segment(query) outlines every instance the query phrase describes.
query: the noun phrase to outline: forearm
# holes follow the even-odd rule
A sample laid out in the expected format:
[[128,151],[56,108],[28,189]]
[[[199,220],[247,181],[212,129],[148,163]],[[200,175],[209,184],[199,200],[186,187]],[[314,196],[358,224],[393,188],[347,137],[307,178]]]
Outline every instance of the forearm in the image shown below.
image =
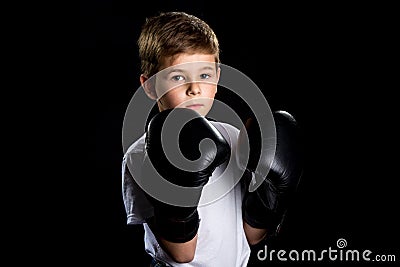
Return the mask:
[[[180,263],[184,263],[191,262],[194,258],[197,242],[197,238],[198,224],[188,223],[183,223],[179,221],[171,220],[167,218],[162,218],[166,215],[158,213],[160,212],[155,212],[155,216],[151,218],[147,221],[159,244],[163,249],[175,262]],[[191,218],[191,222],[198,221],[198,216],[193,216],[194,220]],[[197,212],[193,213],[197,215]]]
[[[176,262],[189,262],[193,260],[196,248],[198,231],[200,220],[197,208],[203,188],[208,182],[215,168],[228,160],[231,152],[229,144],[218,130],[204,117],[200,116],[197,112],[190,109],[166,109],[153,117],[146,127],[146,152],[143,162],[141,175],[151,184],[155,186],[158,180],[163,179],[177,186],[191,188],[190,196],[168,188],[163,189],[165,194],[179,194],[174,197],[179,197],[182,203],[171,203],[163,199],[156,198],[150,194],[146,194],[154,209],[154,215],[152,219],[152,230],[159,242]],[[184,158],[195,161],[194,167],[196,171],[187,170],[183,167],[186,163],[177,158],[169,159],[164,152],[163,145],[165,134],[163,130],[169,127],[179,128],[179,143],[177,147],[181,151]],[[214,146],[202,146],[200,159],[198,155],[200,143],[207,138],[213,142]],[[174,136],[169,136],[172,143]],[[167,120],[171,114],[173,119]]]
[[[244,223],[244,228],[249,244],[257,244],[267,236],[274,236],[278,234],[280,226],[292,201],[301,176],[303,171],[303,146],[301,138],[301,134],[296,121],[291,114],[284,111],[277,111],[273,113],[276,130],[276,134],[273,138],[269,135],[262,135],[261,127],[255,119],[249,119],[239,133],[237,154],[238,164],[240,168],[255,175],[260,181],[262,177],[262,182],[258,184],[256,189],[250,190],[250,186],[252,182],[248,175],[244,176],[244,182],[249,188],[245,193],[242,205]],[[275,151],[272,163],[269,151],[269,147],[262,144],[269,144],[270,140],[276,140]],[[267,174],[260,172],[258,167],[264,165],[268,170]],[[250,145],[250,155],[240,152],[247,150],[246,143]]]
[[243,226],[244,230],[247,240],[250,245],[255,245],[262,241],[266,236],[267,232],[267,230],[265,229],[254,228],[244,221],[243,222]]
[[167,252],[172,259],[178,263],[186,263],[190,262],[194,259],[197,242],[197,233],[196,236],[192,239],[191,240],[184,243],[179,243],[171,242],[162,238],[158,238],[158,240],[163,249]]

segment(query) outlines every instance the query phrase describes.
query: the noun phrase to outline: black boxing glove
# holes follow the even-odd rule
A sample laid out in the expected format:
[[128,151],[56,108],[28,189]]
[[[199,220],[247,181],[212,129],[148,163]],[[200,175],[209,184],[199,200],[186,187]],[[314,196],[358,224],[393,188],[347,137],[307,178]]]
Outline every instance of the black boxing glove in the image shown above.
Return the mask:
[[[279,227],[290,204],[301,177],[303,169],[303,147],[301,141],[300,130],[296,121],[293,116],[284,111],[277,111],[273,113],[276,130],[276,144],[275,155],[272,160],[265,158],[260,158],[261,152],[261,143],[263,139],[259,126],[253,118],[246,121],[245,127],[249,141],[249,160],[245,165],[243,155],[238,155],[239,166],[244,167],[246,171],[252,173],[257,176],[256,168],[257,164],[270,164],[270,169],[265,179],[255,191],[251,192],[246,192],[243,201],[243,215],[244,221],[254,228],[267,229],[267,235],[275,235],[279,232]],[[244,128],[239,134],[238,152],[245,141]],[[270,149],[267,145],[265,149]],[[246,181],[247,184],[251,181]]]
[[[179,186],[195,188],[194,199],[194,204],[189,206],[178,206],[166,203],[157,199],[149,194],[146,195],[154,207],[154,217],[151,223],[152,230],[157,232],[160,236],[169,241],[174,242],[181,243],[189,241],[196,235],[199,225],[199,219],[197,208],[203,187],[207,183],[215,168],[225,162],[230,156],[230,146],[218,130],[204,117],[203,117],[194,110],[182,108],[176,108],[163,111],[155,115],[149,122],[146,131],[146,138],[144,163],[142,167],[142,171],[143,179],[155,179],[155,173],[167,181]],[[175,141],[179,146],[176,151],[180,151],[185,159],[191,161],[190,166],[186,164],[172,153],[166,155],[166,145],[170,144],[174,144]],[[168,133],[168,128],[177,130],[178,135]],[[206,140],[211,139],[201,145],[202,140]],[[167,134],[163,136],[162,130]]]

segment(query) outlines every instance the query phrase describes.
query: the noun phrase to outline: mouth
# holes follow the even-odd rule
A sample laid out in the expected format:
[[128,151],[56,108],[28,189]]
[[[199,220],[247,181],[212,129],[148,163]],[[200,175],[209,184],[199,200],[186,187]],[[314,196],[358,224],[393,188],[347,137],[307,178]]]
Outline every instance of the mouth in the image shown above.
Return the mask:
[[193,104],[186,106],[186,108],[193,109],[198,109],[203,107],[205,105],[201,104]]

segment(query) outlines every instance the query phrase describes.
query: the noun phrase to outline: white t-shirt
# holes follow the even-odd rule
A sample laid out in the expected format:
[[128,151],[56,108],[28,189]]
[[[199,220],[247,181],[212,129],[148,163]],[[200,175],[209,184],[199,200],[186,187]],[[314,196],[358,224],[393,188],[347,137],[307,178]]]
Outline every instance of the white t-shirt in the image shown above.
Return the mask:
[[[123,199],[127,216],[127,224],[143,224],[145,232],[145,249],[152,257],[175,266],[200,266],[205,267],[223,266],[238,267],[247,266],[250,255],[250,249],[243,229],[242,212],[242,202],[244,189],[240,182],[230,178],[231,163],[226,163],[216,168],[204,189],[198,208],[200,220],[196,250],[194,260],[189,263],[180,264],[173,261],[160,246],[145,220],[153,215],[153,207],[148,201],[143,191],[134,178],[140,175],[145,146],[145,134],[130,146],[124,156],[122,164],[122,185]],[[226,139],[231,147],[231,151],[235,151],[239,130],[230,124],[212,121],[212,123]],[[219,196],[215,198],[215,188],[217,184],[223,188]],[[129,171],[127,166],[129,163]]]

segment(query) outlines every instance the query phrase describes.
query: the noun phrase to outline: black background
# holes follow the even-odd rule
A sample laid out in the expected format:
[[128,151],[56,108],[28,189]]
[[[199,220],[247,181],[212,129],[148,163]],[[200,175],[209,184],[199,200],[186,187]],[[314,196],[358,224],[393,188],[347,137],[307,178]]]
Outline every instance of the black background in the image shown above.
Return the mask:
[[[306,169],[298,191],[297,200],[291,209],[279,242],[271,243],[269,248],[322,250],[329,247],[336,248],[336,239],[345,238],[349,249],[371,249],[374,253],[395,254],[399,258],[397,239],[398,187],[398,149],[397,112],[398,70],[397,15],[393,6],[366,4],[304,3],[295,5],[286,3],[278,7],[249,1],[221,3],[222,7],[216,7],[216,1],[164,1],[160,3],[152,1],[139,3],[135,1],[81,1],[80,12],[81,75],[86,89],[91,95],[90,113],[95,121],[95,130],[88,140],[93,150],[89,159],[93,166],[91,179],[93,195],[87,231],[94,254],[90,254],[90,262],[103,262],[107,260],[114,266],[147,266],[148,259],[144,252],[142,226],[127,226],[121,191],[122,125],[125,111],[131,98],[139,86],[139,65],[136,41],[145,18],[160,11],[186,11],[204,19],[215,31],[220,41],[222,62],[243,72],[257,84],[265,95],[272,109],[285,109],[295,116],[303,129],[306,146]],[[245,116],[244,109],[235,100],[227,100],[241,114]],[[250,265],[262,264],[253,257]],[[216,97],[224,99],[223,91]]]

